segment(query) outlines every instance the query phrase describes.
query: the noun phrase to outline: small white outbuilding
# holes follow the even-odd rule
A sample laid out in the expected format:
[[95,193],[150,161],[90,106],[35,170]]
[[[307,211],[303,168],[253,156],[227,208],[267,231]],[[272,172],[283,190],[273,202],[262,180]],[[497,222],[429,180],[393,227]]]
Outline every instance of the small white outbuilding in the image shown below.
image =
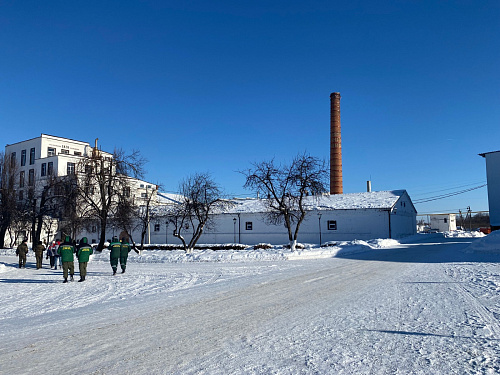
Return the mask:
[[454,231],[457,229],[456,222],[456,214],[434,214],[430,216],[430,225],[432,230],[436,230],[439,232]]

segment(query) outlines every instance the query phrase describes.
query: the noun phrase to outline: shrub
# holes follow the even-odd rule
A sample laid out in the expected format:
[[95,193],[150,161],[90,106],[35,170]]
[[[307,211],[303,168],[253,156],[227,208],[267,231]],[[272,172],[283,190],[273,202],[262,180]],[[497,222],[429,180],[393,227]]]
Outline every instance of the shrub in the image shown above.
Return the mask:
[[257,250],[258,249],[271,249],[272,247],[272,245],[265,243],[260,243],[255,245],[254,245],[253,249]]

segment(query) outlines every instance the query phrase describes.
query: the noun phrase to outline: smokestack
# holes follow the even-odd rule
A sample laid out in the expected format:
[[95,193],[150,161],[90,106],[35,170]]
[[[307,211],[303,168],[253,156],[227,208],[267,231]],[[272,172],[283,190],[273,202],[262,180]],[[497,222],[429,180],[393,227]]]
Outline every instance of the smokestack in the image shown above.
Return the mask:
[[372,180],[368,180],[367,183],[367,192],[372,192],[371,181]]
[[330,194],[343,194],[342,167],[341,129],[340,120],[340,93],[336,92],[330,95],[331,103],[331,109],[330,140]]

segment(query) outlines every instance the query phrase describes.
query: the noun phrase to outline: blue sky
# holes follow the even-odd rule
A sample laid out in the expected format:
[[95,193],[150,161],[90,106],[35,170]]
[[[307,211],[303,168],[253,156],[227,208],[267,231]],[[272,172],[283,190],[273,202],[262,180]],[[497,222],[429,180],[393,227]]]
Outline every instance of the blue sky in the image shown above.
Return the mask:
[[[500,150],[500,3],[496,1],[199,1],[6,1],[0,2],[0,106],[1,140],[7,145],[45,133],[94,143],[96,137],[104,150],[112,151],[114,147],[139,149],[147,159],[147,180],[164,185],[166,191],[176,191],[179,181],[191,173],[209,171],[230,195],[249,196],[253,193],[243,190],[244,177],[236,171],[248,168],[250,163],[273,158],[285,162],[304,151],[321,158],[329,159],[329,93],[340,92],[345,194],[366,191],[366,180],[372,179],[373,190],[407,189],[413,200],[459,191],[486,183],[485,162],[477,153]],[[454,211],[470,206],[474,210],[487,210],[487,190],[483,189],[416,206],[420,213]]]

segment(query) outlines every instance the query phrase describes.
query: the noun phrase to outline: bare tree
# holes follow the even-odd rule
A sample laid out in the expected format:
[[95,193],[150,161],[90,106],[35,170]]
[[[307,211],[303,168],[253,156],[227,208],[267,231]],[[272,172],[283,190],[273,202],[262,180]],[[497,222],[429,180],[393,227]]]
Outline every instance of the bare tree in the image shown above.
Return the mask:
[[267,210],[264,216],[268,223],[276,225],[284,223],[287,229],[291,250],[295,251],[300,226],[308,212],[305,203],[305,198],[310,195],[316,195],[326,192],[326,182],[328,175],[328,170],[325,162],[315,157],[305,154],[300,154],[295,157],[290,165],[284,165],[276,164],[273,160],[254,163],[252,168],[242,172],[247,177],[244,187],[259,192],[263,192],[266,196],[265,202]]
[[18,209],[17,200],[18,196],[16,193],[16,180],[18,173],[18,167],[16,161],[9,156],[11,155],[5,155],[4,153],[0,153],[0,248],[4,247],[5,236],[10,226],[12,221],[18,214]]
[[141,240],[140,249],[142,250],[144,247],[144,241],[150,227],[151,221],[157,218],[156,211],[151,209],[152,201],[156,198],[156,194],[160,186],[156,185],[150,191],[146,190],[145,196],[142,200],[140,207],[138,207],[136,218],[139,222],[138,226],[141,231]]
[[140,250],[144,249],[144,243],[151,221],[155,219],[157,215],[155,210],[151,208],[152,204],[157,197],[157,193],[160,189],[160,185],[153,185],[150,189],[148,185],[143,196],[134,199],[131,195],[129,189],[124,189],[124,193],[119,196],[119,203],[115,215],[115,219],[118,225],[127,233],[129,240],[133,245],[135,251],[137,251],[135,241],[133,240],[132,233],[136,230],[140,230],[141,236]]
[[[221,189],[214,181],[208,173],[198,173],[184,179],[179,186],[179,193],[181,197],[180,203],[172,206],[169,213],[169,222],[173,224],[173,234],[176,238],[180,239],[186,252],[191,252],[200,238],[205,229],[213,227],[214,223],[211,215],[216,207],[223,207],[229,203],[223,199],[223,194]],[[185,238],[189,233],[191,235],[189,241]]]
[[82,159],[76,171],[78,179],[81,214],[82,216],[95,219],[99,221],[100,232],[99,243],[97,249],[99,251],[103,250],[104,245],[108,220],[117,212],[117,208],[120,201],[120,196],[125,189],[130,189],[130,177],[139,178],[143,176],[144,172],[143,168],[145,161],[137,150],[128,155],[119,149],[115,149],[113,155],[107,154],[95,149],[91,156]]

